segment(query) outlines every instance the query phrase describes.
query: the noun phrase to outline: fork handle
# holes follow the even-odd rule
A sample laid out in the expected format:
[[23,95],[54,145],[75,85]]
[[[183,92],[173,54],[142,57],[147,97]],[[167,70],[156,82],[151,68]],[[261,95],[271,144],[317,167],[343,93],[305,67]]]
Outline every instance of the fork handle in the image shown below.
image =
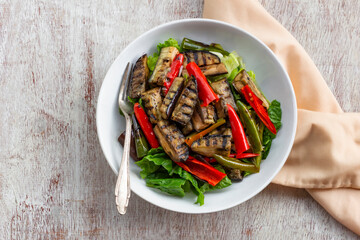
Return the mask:
[[125,114],[126,124],[125,138],[124,145],[122,159],[120,166],[119,174],[117,180],[115,190],[116,202],[117,208],[120,214],[125,214],[126,212],[131,192],[130,187],[129,164],[130,143],[131,137],[131,133],[132,125],[130,116],[127,114]]

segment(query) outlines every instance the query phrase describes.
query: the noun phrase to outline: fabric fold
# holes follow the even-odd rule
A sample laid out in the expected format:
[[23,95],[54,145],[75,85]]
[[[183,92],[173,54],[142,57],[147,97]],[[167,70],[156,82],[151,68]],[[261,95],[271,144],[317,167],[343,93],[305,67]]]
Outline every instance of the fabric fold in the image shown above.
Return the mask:
[[298,119],[297,132],[294,144],[288,160],[280,172],[272,182],[275,183],[298,188],[348,188],[350,187],[360,189],[360,161],[352,161],[356,158],[360,158],[360,113],[325,113],[299,109],[298,112]]
[[227,22],[238,26],[254,35],[265,43],[278,57],[288,72],[294,88],[297,101],[298,115],[297,131],[293,148],[285,165],[273,181],[273,183],[300,188],[306,188],[313,198],[317,201],[337,220],[356,233],[360,234],[360,183],[360,113],[344,113],[314,63],[303,48],[289,32],[266,11],[257,0],[229,0],[220,2],[215,0],[205,0],[203,17]]

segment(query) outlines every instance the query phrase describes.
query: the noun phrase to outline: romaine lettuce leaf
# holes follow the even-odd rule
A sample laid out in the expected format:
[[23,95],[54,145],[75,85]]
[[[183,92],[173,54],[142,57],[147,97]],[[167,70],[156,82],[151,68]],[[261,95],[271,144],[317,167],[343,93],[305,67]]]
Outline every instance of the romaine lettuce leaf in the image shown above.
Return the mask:
[[280,102],[276,101],[278,100],[273,100],[270,105],[268,112],[270,119],[274,125],[276,129],[276,130],[280,129],[281,125],[282,125],[281,120],[282,116],[282,112]]
[[169,39],[164,42],[165,43],[160,43],[157,45],[157,49],[159,53],[160,53],[160,52],[163,47],[167,47],[171,46],[176,47],[180,52],[181,50],[181,49],[177,41],[178,40],[172,39],[174,38],[169,38]]
[[[177,175],[182,179],[190,182],[194,189],[196,194],[198,197],[196,203],[204,204],[204,196],[198,185],[197,181],[191,174],[187,172],[177,165],[164,153],[162,148],[155,149],[151,149],[148,154],[141,160],[135,163],[143,170],[139,173],[142,178],[145,178],[148,186],[157,188],[168,193],[174,190],[166,190],[166,188],[170,188],[175,186],[179,186],[179,182],[175,183],[170,183],[170,179],[165,182],[157,181],[151,181],[148,185],[148,179],[157,179],[156,174],[161,171],[161,178],[164,179],[173,178],[175,179]],[[169,184],[169,187],[164,186],[160,186],[161,183]],[[175,192],[179,194],[179,189],[177,189]]]
[[162,167],[169,172],[171,171],[173,167],[173,163],[171,159],[165,154],[167,153],[159,153],[151,154],[156,150],[151,149],[149,154],[146,156],[141,160],[136,162],[136,164],[143,170],[139,173],[142,178],[145,178],[150,174],[156,171],[161,167]]
[[153,155],[157,153],[164,153],[164,151],[162,147],[157,147],[159,148],[153,148],[149,150],[148,155]]
[[[270,105],[268,111],[268,112],[270,119],[273,123],[277,131],[279,130],[282,124],[281,125],[282,112],[280,102],[276,101],[278,100],[273,100]],[[265,128],[263,134],[263,144],[264,148],[263,150],[262,159],[266,159],[269,153],[273,139],[277,136],[276,135],[270,132],[269,128]]]
[[181,197],[185,197],[185,192],[183,188],[184,185],[185,187],[186,180],[179,178],[156,179],[155,179],[146,178],[146,185],[149,187],[157,188],[158,189],[169,194]]
[[200,205],[200,206],[204,204],[204,197],[203,193],[200,189],[198,185],[198,181],[188,172],[181,168],[180,166],[176,165],[170,173],[170,175],[173,175],[174,173],[178,175],[182,178],[188,180],[192,185],[195,190],[195,192],[194,192],[198,197],[196,202],[194,203],[199,203]]
[[159,53],[157,52],[156,51],[153,55],[149,55],[147,60],[147,64],[150,71],[149,75],[150,74],[151,75],[155,68],[157,61],[159,57]]

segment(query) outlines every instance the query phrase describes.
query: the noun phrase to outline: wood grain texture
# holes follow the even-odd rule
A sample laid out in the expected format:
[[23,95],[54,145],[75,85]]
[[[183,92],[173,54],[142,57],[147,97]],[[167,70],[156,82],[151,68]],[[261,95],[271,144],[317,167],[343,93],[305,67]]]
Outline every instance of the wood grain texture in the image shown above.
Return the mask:
[[[108,68],[125,46],[142,33],[155,26],[171,20],[202,16],[202,0],[142,1],[86,1],[0,0],[0,197],[0,239],[176,239],[181,238],[221,239],[356,239],[356,235],[337,222],[303,190],[271,185],[251,200],[231,209],[217,213],[200,215],[179,214],[161,209],[150,204],[133,194],[129,206],[127,215],[121,217],[117,212],[113,194],[116,178],[104,158],[97,138],[95,121],[96,101],[101,84]],[[359,1],[288,0],[261,0],[262,5],[291,32],[307,50],[345,111],[360,111],[360,84],[358,80],[360,68],[360,30],[358,25]]]

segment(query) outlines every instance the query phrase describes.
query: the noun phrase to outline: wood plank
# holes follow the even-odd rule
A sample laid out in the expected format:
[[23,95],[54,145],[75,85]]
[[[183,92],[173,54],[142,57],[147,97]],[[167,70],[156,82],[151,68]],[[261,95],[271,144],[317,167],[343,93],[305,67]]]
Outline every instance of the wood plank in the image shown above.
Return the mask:
[[[143,32],[164,22],[182,18],[201,17],[203,0],[190,1],[182,0],[161,1],[157,0],[139,1],[81,1],[2,0],[0,4],[0,134],[0,202],[3,207],[0,211],[0,239],[80,239],[137,239],[146,238],[171,239],[186,238],[229,239],[233,238],[278,239],[308,238],[315,239],[356,239],[355,235],[336,221],[303,190],[271,185],[254,198],[234,208],[214,214],[192,215],[171,212],[154,206],[133,194],[127,215],[119,216],[115,206],[113,193],[116,179],[103,155],[96,135],[95,116],[97,96],[107,70],[123,48]],[[345,111],[360,111],[359,71],[360,33],[358,23],[359,1],[353,0],[346,1],[300,0],[289,1],[261,0],[264,7],[292,33],[310,54]]]

